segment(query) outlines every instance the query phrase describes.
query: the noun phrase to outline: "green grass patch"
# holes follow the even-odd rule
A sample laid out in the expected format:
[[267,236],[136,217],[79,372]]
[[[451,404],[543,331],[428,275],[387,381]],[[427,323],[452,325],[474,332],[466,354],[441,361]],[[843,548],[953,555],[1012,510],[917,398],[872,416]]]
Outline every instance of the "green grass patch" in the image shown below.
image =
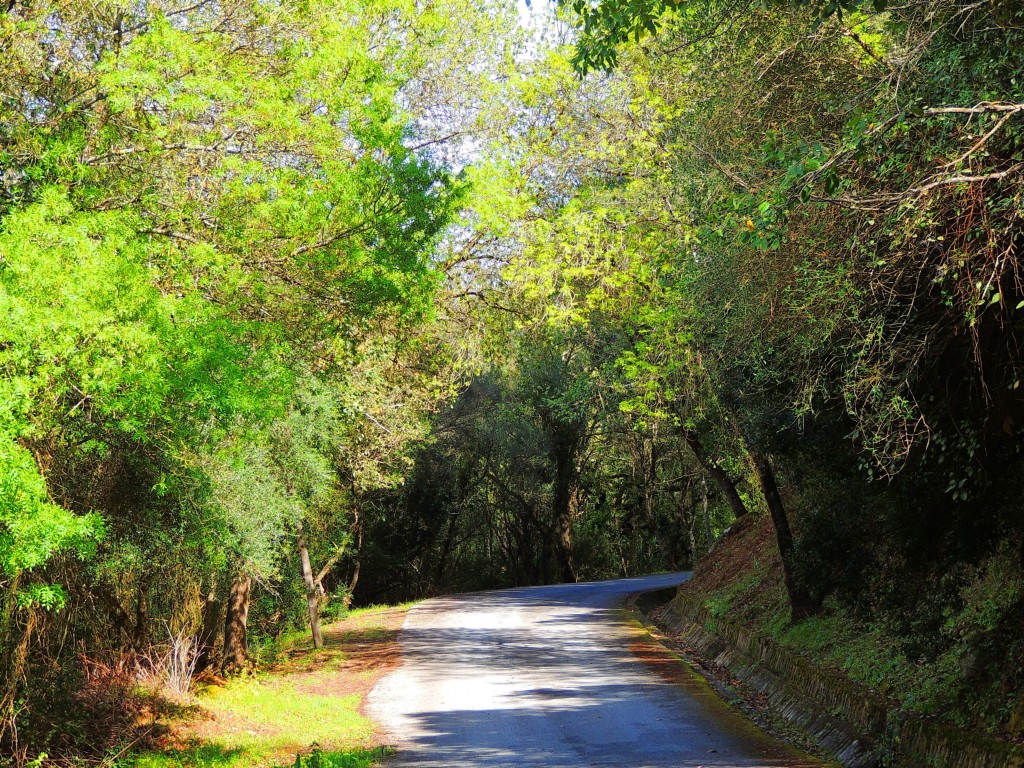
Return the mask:
[[718,591],[707,597],[704,602],[705,606],[714,618],[721,618],[725,616],[736,601],[762,581],[760,573],[754,572]]
[[[267,639],[251,648],[250,652],[258,668],[263,668],[297,658],[295,654],[308,654],[307,662],[311,665],[326,658],[330,659],[334,655],[329,647],[317,650],[312,647],[311,637],[308,628],[285,633],[276,638]],[[395,605],[372,605],[348,610],[343,618],[331,625],[324,625],[325,633],[339,625],[352,628],[342,630],[342,636],[346,637],[358,633],[368,640],[378,639],[389,631],[376,625],[376,619],[385,611],[406,611],[419,601],[409,601]]]
[[[358,713],[359,695],[335,696],[316,693],[312,689],[318,685],[328,685],[335,670],[324,670],[311,675],[303,675],[301,683],[273,676],[237,681],[227,687],[209,689],[200,699],[201,705],[215,715],[218,721],[238,723],[238,732],[231,735],[231,741],[238,746],[272,746],[295,743],[297,734],[305,741],[324,744],[336,740],[351,741],[368,737],[373,731],[373,723]],[[250,735],[255,730],[259,736]]]
[[908,660],[896,634],[883,624],[858,621],[849,611],[831,600],[826,603],[823,613],[794,625],[790,620],[789,608],[780,584],[765,588],[753,573],[704,597],[704,603],[714,615],[750,625],[782,645],[790,648],[814,663],[839,671],[855,682],[871,687],[898,700],[903,706],[928,714],[944,712],[957,722],[956,714],[950,712],[958,678],[955,654],[950,654],[926,664]]
[[[143,768],[248,768],[252,766],[262,764],[256,756],[242,749],[228,749],[212,744],[204,744],[191,749],[173,750],[158,754],[143,755],[127,765]],[[305,755],[296,755],[296,759],[271,764],[278,768],[294,768],[298,765],[302,768],[371,768],[392,751],[385,747],[360,749],[316,751]]]
[[180,749],[138,755],[126,764],[134,768],[251,768],[293,764],[286,758],[309,750],[314,743],[324,745],[324,768],[368,766],[381,756],[379,749],[371,749],[368,744],[374,729],[373,723],[357,711],[362,699],[358,694],[338,696],[315,692],[319,686],[330,686],[330,678],[337,673],[333,668],[287,677],[271,675],[233,681],[226,688],[210,687],[196,698],[209,720],[198,724],[196,744]]
[[[389,752],[374,741],[375,724],[358,711],[364,697],[348,683],[365,679],[367,660],[357,669],[347,668],[353,648],[365,649],[377,642],[383,647],[394,635],[394,606],[380,606],[351,611],[343,621],[325,628],[325,648],[313,650],[308,632],[290,634],[260,648],[258,657],[263,673],[231,680],[227,686],[208,686],[195,693],[194,704],[178,722],[171,724],[176,734],[176,748],[157,752],[138,753],[119,761],[119,768],[370,768]],[[386,611],[392,614],[390,625],[384,616]]]

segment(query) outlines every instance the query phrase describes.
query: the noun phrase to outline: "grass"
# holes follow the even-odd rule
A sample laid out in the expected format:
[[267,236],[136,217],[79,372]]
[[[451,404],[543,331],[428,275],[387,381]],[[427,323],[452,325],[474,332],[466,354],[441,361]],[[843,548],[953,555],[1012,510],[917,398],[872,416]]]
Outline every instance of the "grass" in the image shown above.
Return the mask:
[[761,575],[756,571],[731,584],[726,588],[718,591],[707,598],[705,604],[712,616],[719,618],[724,617],[737,599],[742,597],[760,583]]
[[313,650],[307,633],[295,633],[259,650],[261,673],[232,680],[225,686],[209,684],[196,692],[185,716],[168,724],[170,731],[164,750],[139,753],[120,761],[124,768],[294,768],[370,768],[389,752],[373,722],[361,712],[365,697],[378,679],[398,662],[397,633],[409,605],[394,607],[381,606],[354,611],[342,620],[324,628],[325,648]]
[[[716,617],[750,626],[814,663],[832,669],[897,701],[903,706],[927,715],[939,715],[956,724],[973,726],[981,721],[974,715],[982,708],[973,704],[972,696],[994,698],[984,691],[964,693],[959,661],[963,648],[957,643],[939,657],[926,660],[909,658],[895,629],[880,621],[865,621],[834,600],[826,601],[822,614],[792,625],[790,613],[770,520],[754,520],[725,540],[716,553],[716,560],[705,562],[685,589]],[[981,592],[992,601],[992,593],[1005,603],[1003,592],[1011,592],[1000,583]]]
[[[130,765],[141,766],[158,766],[162,768],[238,768],[251,766],[255,756],[243,749],[229,749],[211,744],[183,750],[170,750],[159,755],[147,755]],[[386,747],[381,748],[319,751],[312,747],[305,756],[297,756],[302,768],[371,768],[389,753]],[[280,768],[293,768],[295,764],[294,760],[279,764]]]

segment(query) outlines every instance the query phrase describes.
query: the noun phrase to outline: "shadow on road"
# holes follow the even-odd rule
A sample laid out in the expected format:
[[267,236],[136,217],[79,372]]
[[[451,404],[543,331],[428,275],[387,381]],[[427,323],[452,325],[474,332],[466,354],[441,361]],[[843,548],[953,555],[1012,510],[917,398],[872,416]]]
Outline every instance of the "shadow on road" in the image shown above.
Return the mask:
[[427,601],[414,609],[400,637],[404,665],[382,697],[402,700],[383,704],[385,719],[401,741],[398,753],[389,764],[403,766],[547,766],[551,768],[612,765],[633,768],[791,768],[822,765],[769,738],[723,702],[691,672],[692,686],[677,675],[655,675],[631,650],[644,632],[624,622],[617,606],[623,594],[637,590],[633,582],[612,582],[481,593]]

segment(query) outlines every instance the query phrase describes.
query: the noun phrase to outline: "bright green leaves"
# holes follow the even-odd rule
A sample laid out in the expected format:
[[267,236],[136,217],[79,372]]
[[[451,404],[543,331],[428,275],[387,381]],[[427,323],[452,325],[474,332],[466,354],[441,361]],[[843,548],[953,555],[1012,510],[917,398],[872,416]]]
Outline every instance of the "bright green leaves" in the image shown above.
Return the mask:
[[[84,557],[94,551],[95,543],[103,534],[102,520],[95,514],[78,516],[50,502],[45,483],[29,451],[15,443],[9,435],[0,433],[0,577],[4,582],[18,581],[23,574],[43,566],[55,554],[72,551]],[[21,604],[39,604],[46,608],[60,607],[65,597],[59,586],[32,584],[19,588],[18,599]]]
[[[409,444],[426,432],[425,415],[454,387],[437,331],[420,332],[435,310],[437,245],[465,202],[466,187],[451,169],[465,163],[453,144],[473,142],[484,95],[498,92],[514,58],[514,8],[494,2],[387,0],[204,3],[44,0],[13,5],[0,14],[0,434],[0,586],[4,598],[3,655],[26,627],[25,643],[46,644],[48,636],[29,633],[15,602],[55,608],[64,598],[56,579],[96,616],[71,616],[68,626],[89,626],[87,653],[162,640],[163,628],[191,627],[196,590],[240,568],[272,594],[254,599],[254,628],[289,620],[291,589],[278,590],[299,520],[324,537],[313,553],[350,536],[352,505],[400,483],[411,462]],[[15,701],[27,672],[0,681],[0,701]],[[72,554],[94,558],[88,567],[73,563]]]
[[33,435],[50,429],[55,422],[85,416],[97,410],[122,421],[124,429],[132,433],[152,410],[153,390],[162,387],[158,338],[163,322],[161,301],[141,263],[142,255],[129,222],[120,214],[83,215],[73,211],[67,198],[56,188],[44,192],[42,202],[8,218],[0,238],[0,313],[8,320],[0,331],[0,390],[3,394],[0,424],[20,435]]
[[442,169],[410,149],[410,106],[403,92],[409,78],[426,64],[416,36],[418,24],[440,40],[449,21],[400,1],[341,1],[269,7],[249,2],[229,9],[149,7],[118,46],[109,48],[92,71],[80,73],[102,93],[101,130],[88,133],[83,172],[91,184],[106,184],[138,198],[134,208],[149,232],[168,238],[177,248],[208,246],[227,258],[228,280],[207,282],[207,294],[248,314],[256,312],[310,335],[355,334],[376,313],[423,316],[431,290],[429,251],[459,202],[458,187]]
[[55,188],[43,193],[42,202],[9,217],[0,238],[0,311],[9,321],[0,331],[0,402],[0,425],[21,436],[36,437],[59,427],[66,431],[99,418],[130,438],[146,441],[150,430],[185,424],[171,409],[188,406],[223,422],[258,409],[255,396],[268,394],[260,380],[273,378],[262,366],[265,355],[253,352],[248,339],[255,336],[247,323],[231,323],[218,306],[202,301],[199,294],[164,296],[153,282],[161,276],[150,267],[154,250],[148,238],[137,233],[137,219],[124,213],[84,213],[73,210],[67,196]]

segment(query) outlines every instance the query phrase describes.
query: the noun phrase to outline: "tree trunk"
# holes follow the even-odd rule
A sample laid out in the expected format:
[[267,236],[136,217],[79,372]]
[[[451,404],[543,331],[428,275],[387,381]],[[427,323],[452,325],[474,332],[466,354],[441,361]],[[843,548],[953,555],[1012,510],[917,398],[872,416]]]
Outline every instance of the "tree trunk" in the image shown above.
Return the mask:
[[696,514],[693,510],[695,506],[695,501],[692,505],[687,503],[688,498],[693,494],[692,483],[687,482],[685,485],[681,484],[679,490],[679,502],[680,516],[687,539],[688,552],[687,557],[687,565],[691,570],[695,567],[697,560],[696,538],[694,532]]
[[783,566],[784,579],[791,610],[791,620],[795,623],[809,617],[815,613],[815,605],[806,589],[795,576],[793,569],[794,539],[775,478],[770,459],[765,455],[752,451],[750,455],[775,529],[777,543]]
[[150,586],[150,577],[144,575],[140,581],[137,597],[133,637],[133,644],[136,649],[140,650],[144,647],[148,633],[148,593]]
[[318,598],[322,598],[326,592],[323,586],[323,582],[331,572],[344,555],[348,543],[347,541],[337,548],[332,556],[325,562],[323,566],[314,578],[314,585]]
[[118,639],[130,644],[134,631],[134,625],[128,613],[121,604],[113,588],[105,582],[101,582],[92,587],[92,593],[108,607],[114,625],[119,632]]
[[0,655],[0,746],[10,746],[11,741],[17,742],[16,716],[19,685],[23,680],[27,686],[33,682],[25,677],[31,641],[41,617],[40,608],[20,608],[17,603],[17,589],[21,575],[15,575],[8,587],[8,594],[3,595],[4,600],[0,628],[3,633],[0,637],[5,652]]
[[714,544],[714,537],[710,519],[708,490],[706,477],[702,476],[702,494],[703,516],[707,546],[707,551],[710,551]]
[[215,581],[211,578],[210,588],[205,599],[203,610],[203,621],[198,643],[198,652],[195,671],[200,672],[211,666],[220,619],[220,604],[217,599]]
[[323,639],[320,627],[319,612],[319,603],[316,585],[312,571],[309,553],[302,523],[300,521],[297,526],[301,573],[306,589],[308,611],[310,620],[311,632],[314,648],[323,648]]
[[560,581],[567,583],[575,583],[577,579],[573,562],[571,529],[576,476],[575,457],[580,443],[575,430],[567,429],[568,434],[555,433],[551,450],[551,457],[555,466],[555,478],[553,492],[553,509],[555,521],[555,552]]
[[457,531],[457,526],[460,515],[460,509],[456,508],[453,512],[449,514],[447,527],[435,568],[434,567],[433,587],[435,591],[440,591],[445,580],[445,575],[447,571],[447,562],[453,548]]
[[656,544],[661,555],[661,565],[671,571],[677,570],[678,566],[674,541],[670,536],[665,534],[657,519],[657,504],[659,493],[657,435],[653,432],[651,438],[640,438],[632,447],[632,462],[635,475],[640,474],[639,489],[642,500],[645,529]]
[[224,648],[222,668],[226,674],[236,673],[244,669],[248,663],[247,640],[247,622],[251,589],[251,580],[247,573],[238,573],[232,581],[226,608],[224,640]]
[[363,546],[364,525],[358,505],[354,509],[354,516],[353,527],[356,537],[356,547],[354,571],[348,586],[348,594],[350,598],[353,596],[359,580],[361,567],[361,557]]
[[567,516],[559,518],[558,543],[558,550],[560,574],[560,581],[567,583],[575,583],[578,579],[575,570],[572,551],[571,526],[571,520]]
[[694,431],[681,425],[680,430],[683,437],[697,461],[706,472],[710,475],[725,497],[734,515],[738,519],[746,515],[748,511],[739,495],[734,483],[727,473],[715,462],[708,458],[702,444]]

